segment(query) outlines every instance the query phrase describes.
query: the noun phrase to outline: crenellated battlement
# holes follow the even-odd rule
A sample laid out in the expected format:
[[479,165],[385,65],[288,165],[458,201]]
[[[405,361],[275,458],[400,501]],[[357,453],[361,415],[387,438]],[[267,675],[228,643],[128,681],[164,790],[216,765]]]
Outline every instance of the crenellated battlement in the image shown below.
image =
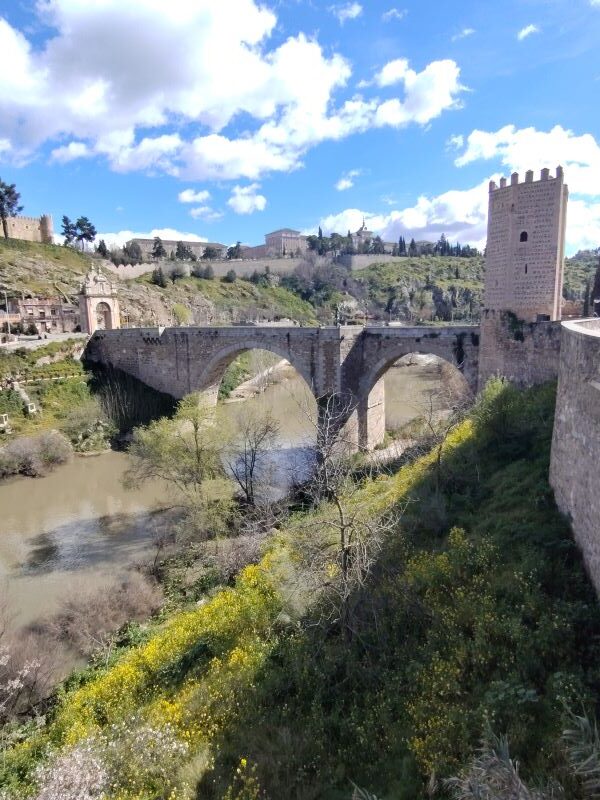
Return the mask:
[[492,192],[518,185],[543,182],[548,181],[557,181],[562,182],[564,179],[563,167],[559,165],[556,169],[556,175],[551,177],[549,168],[542,168],[540,175],[540,179],[537,181],[534,180],[534,170],[528,170],[525,174],[525,180],[520,182],[520,177],[518,172],[511,173],[510,181],[505,177],[501,177],[499,185],[492,179],[489,183],[489,191]]
[[9,237],[23,240],[48,244],[53,243],[53,220],[51,215],[45,214],[39,217],[23,216],[8,217],[7,222]]

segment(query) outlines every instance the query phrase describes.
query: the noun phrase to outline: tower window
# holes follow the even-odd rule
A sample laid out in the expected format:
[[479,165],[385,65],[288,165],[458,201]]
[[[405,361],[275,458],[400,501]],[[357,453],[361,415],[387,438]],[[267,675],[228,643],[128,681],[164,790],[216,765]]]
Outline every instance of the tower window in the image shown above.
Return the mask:
[[528,240],[528,234],[526,231],[522,231],[520,235],[520,242],[527,242]]
[[525,267],[525,274],[529,273],[528,272],[528,265],[526,262]]

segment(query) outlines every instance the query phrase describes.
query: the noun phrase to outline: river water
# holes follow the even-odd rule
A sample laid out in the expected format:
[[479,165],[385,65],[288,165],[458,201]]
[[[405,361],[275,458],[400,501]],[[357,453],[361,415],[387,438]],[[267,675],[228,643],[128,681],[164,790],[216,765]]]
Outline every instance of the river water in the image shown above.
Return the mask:
[[[166,487],[155,483],[133,491],[123,489],[122,479],[129,460],[125,453],[109,452],[95,457],[78,457],[42,479],[16,478],[0,483],[0,580],[11,628],[24,625],[56,611],[64,597],[77,591],[79,585],[88,589],[105,585],[133,564],[153,558],[155,536],[165,518],[159,511],[170,503]],[[268,388],[263,394],[240,403],[227,404],[225,413],[234,418],[253,407],[268,408],[280,423],[282,451],[277,464],[284,471],[304,452],[314,438],[315,403],[301,378],[294,376]],[[437,367],[421,365],[391,369],[386,376],[386,422],[388,428],[396,428],[422,412],[427,392],[438,385],[439,375]]]

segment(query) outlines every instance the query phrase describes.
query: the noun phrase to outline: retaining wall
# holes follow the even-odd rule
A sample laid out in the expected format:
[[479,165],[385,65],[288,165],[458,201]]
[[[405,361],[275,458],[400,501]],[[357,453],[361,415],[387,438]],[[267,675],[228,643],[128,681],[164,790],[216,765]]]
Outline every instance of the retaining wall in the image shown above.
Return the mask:
[[600,592],[600,319],[562,323],[559,375],[551,459],[550,479],[558,506],[569,519],[575,538],[582,552],[589,574],[598,594]]

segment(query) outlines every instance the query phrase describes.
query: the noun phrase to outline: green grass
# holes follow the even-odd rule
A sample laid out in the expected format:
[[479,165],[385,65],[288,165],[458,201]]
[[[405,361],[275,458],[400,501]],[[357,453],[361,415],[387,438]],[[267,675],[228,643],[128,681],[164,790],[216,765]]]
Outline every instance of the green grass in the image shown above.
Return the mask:
[[6,240],[0,238],[0,288],[5,288],[9,293],[18,293],[24,292],[39,296],[52,296],[57,294],[57,288],[71,296],[76,293],[83,276],[90,268],[93,262],[90,256],[83,254],[72,248],[55,245],[49,245],[13,239]]

